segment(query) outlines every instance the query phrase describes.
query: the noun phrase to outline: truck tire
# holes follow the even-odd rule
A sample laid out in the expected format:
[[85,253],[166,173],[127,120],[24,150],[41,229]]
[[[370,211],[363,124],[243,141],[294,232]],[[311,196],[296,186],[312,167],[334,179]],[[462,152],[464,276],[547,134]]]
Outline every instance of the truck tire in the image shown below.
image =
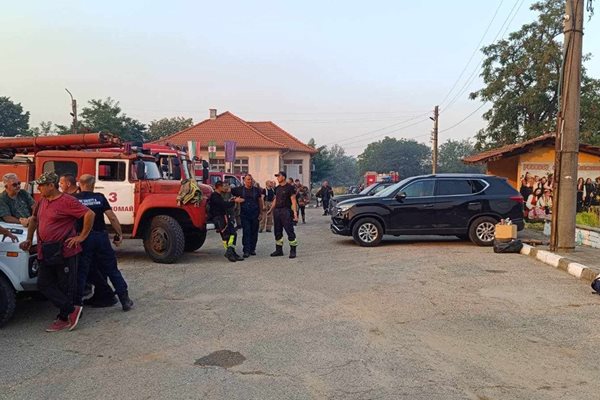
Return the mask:
[[185,243],[185,238],[183,230],[180,224],[173,217],[165,215],[154,216],[151,222],[150,227],[145,234],[143,243],[146,252],[151,259],[155,262],[169,264],[176,262],[180,258],[184,251]]
[[12,286],[4,276],[0,276],[0,328],[11,318],[14,313],[16,305],[16,292]]
[[353,227],[352,232],[353,238],[355,242],[361,246],[366,247],[373,247],[377,246],[381,242],[383,235],[383,229],[380,223],[376,219],[370,218],[363,218],[356,222]]
[[495,226],[497,224],[498,220],[495,218],[487,216],[483,216],[476,219],[472,222],[469,228],[469,237],[471,241],[475,244],[479,246],[492,246],[494,240]]
[[185,241],[184,252],[192,252],[202,247],[206,239],[207,231],[196,231],[185,233]]

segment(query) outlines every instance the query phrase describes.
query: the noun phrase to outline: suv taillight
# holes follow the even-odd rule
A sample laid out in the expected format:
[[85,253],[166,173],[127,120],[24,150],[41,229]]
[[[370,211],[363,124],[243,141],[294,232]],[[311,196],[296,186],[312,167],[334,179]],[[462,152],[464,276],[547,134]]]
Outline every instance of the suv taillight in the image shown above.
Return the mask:
[[516,196],[512,196],[511,195],[510,200],[513,200],[519,203],[524,203],[524,200],[522,196],[520,195],[514,195]]

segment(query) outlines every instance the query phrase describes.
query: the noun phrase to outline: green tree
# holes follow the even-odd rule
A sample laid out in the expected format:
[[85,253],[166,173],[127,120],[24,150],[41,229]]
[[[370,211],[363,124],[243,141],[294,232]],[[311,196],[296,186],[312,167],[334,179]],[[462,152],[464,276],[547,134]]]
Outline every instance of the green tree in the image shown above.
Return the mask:
[[329,174],[325,178],[334,186],[347,186],[357,184],[359,180],[358,167],[356,158],[345,154],[345,149],[335,143],[328,151],[332,167]]
[[[81,118],[78,128],[78,132],[108,132],[120,137],[123,141],[147,141],[146,125],[128,116],[123,112],[118,102],[109,97],[105,100],[97,99],[90,100],[87,107],[83,108],[80,114]],[[71,126],[55,125],[59,134],[66,134],[71,133]]]
[[8,97],[0,97],[0,137],[10,137],[20,135],[28,135],[29,125],[29,119],[30,113],[22,111],[24,110],[20,103],[15,103]]
[[333,167],[332,163],[327,146],[321,146],[317,147],[315,140],[311,138],[307,145],[317,150],[318,152],[312,156],[312,160],[313,170],[311,174],[311,181],[316,184],[319,183],[329,175]]
[[438,157],[438,167],[437,171],[441,173],[478,173],[483,172],[483,167],[476,165],[468,165],[463,163],[462,159],[477,152],[474,146],[469,139],[459,140],[455,140],[449,139],[440,146]]
[[192,126],[193,122],[192,118],[176,117],[170,118],[164,118],[157,120],[152,120],[148,126],[148,131],[147,135],[149,140],[156,140],[160,138],[183,130]]
[[361,174],[367,171],[385,172],[394,171],[398,171],[402,178],[423,174],[429,172],[431,167],[430,158],[431,151],[429,147],[414,140],[390,138],[386,136],[383,140],[369,144],[363,153],[358,156],[358,169]]
[[47,136],[51,134],[54,129],[53,130],[53,125],[52,121],[44,121],[40,122],[39,127],[35,127],[30,129],[28,133],[29,135],[34,136]]
[[[543,0],[533,4],[530,8],[538,14],[537,21],[523,25],[519,30],[510,34],[508,38],[485,47],[481,50],[485,56],[481,75],[485,85],[482,89],[470,94],[470,98],[492,103],[492,108],[482,115],[487,122],[487,126],[476,134],[476,148],[489,148],[529,139],[554,130],[558,107],[558,87],[562,58],[562,24],[564,12],[564,0]],[[595,141],[599,134],[600,114],[592,111],[598,109],[599,104],[600,88],[598,81],[587,76],[584,69],[582,92],[582,132]]]

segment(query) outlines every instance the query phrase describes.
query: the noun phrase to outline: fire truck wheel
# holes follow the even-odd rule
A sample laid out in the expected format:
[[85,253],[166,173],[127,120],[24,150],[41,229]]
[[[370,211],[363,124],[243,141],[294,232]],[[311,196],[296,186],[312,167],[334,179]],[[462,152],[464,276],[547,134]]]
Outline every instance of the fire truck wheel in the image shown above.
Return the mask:
[[185,232],[185,242],[184,251],[188,252],[192,252],[202,247],[206,239],[207,231],[194,231],[192,232]]
[[14,312],[16,304],[16,294],[14,289],[10,283],[4,277],[0,275],[0,327],[2,327],[12,316]]
[[146,252],[154,262],[169,264],[176,262],[184,252],[185,238],[181,225],[172,217],[165,215],[160,215],[153,218],[149,229],[146,233],[144,240],[144,247]]

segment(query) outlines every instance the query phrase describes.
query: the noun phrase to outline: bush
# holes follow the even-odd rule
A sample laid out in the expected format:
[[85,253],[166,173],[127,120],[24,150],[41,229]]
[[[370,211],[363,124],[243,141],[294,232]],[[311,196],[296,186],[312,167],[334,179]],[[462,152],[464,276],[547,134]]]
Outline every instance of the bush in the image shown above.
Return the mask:
[[582,212],[577,214],[576,217],[576,224],[581,225],[583,225],[591,227],[600,227],[600,220],[598,214],[594,213],[596,212],[591,212],[587,211],[589,212]]

